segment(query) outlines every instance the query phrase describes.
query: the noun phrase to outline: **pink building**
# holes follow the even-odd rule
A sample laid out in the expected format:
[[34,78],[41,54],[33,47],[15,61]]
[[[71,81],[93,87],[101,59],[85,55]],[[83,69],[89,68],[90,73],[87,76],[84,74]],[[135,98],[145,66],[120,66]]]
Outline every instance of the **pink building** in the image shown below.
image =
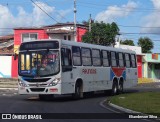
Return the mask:
[[[14,31],[14,54],[18,54],[18,49],[21,43],[26,41],[31,40],[51,39],[55,39],[70,40],[75,41],[74,30],[74,23],[63,23],[59,24],[58,24],[47,26],[46,26],[39,28],[25,28],[15,28]],[[86,32],[88,27],[82,24],[77,24],[76,33],[77,36],[76,37],[77,42],[81,42],[82,41],[82,37]],[[18,75],[18,59],[14,60],[12,57],[12,77],[17,77]]]

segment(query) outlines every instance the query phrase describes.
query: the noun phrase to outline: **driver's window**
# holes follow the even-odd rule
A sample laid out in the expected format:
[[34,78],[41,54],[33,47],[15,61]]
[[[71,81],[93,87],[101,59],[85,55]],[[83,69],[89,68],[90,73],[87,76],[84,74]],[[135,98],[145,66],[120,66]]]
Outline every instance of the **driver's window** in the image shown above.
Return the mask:
[[62,62],[62,66],[71,66],[72,64],[71,57],[71,53],[70,49],[68,49],[62,48],[61,50]]

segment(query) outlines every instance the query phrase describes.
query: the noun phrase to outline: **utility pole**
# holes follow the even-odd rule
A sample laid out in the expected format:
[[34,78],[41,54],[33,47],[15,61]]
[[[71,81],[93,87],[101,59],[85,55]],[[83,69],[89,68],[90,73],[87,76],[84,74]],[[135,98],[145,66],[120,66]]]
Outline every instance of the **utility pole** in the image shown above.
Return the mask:
[[76,19],[76,11],[77,13],[76,6],[76,0],[74,0],[74,36],[76,43],[77,41],[77,32]]
[[89,24],[89,32],[91,32],[91,24],[92,22],[91,15],[90,13]]

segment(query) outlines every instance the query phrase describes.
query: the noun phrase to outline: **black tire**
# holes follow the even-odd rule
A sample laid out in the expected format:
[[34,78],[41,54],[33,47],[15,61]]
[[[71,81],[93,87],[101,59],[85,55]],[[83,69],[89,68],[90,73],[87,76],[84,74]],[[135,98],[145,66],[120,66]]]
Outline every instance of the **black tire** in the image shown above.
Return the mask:
[[118,94],[122,94],[123,92],[123,81],[122,81],[119,83]]
[[39,99],[42,100],[53,100],[54,99],[54,95],[52,94],[39,94]]
[[75,93],[72,95],[73,99],[77,100],[81,98],[82,98],[83,94],[82,96],[81,89],[81,84],[76,83],[75,88]]
[[118,94],[118,86],[116,81],[114,80],[113,82],[111,94],[113,96],[117,94]]

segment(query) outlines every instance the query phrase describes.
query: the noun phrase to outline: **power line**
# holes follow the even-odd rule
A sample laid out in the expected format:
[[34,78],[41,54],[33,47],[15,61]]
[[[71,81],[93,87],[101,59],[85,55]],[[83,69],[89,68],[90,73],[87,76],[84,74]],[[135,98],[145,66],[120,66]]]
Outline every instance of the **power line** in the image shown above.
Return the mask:
[[133,35],[131,34],[135,35],[139,34],[140,35],[144,35],[147,34],[145,35],[151,34],[155,35],[153,34],[158,35],[160,35],[160,33],[133,33],[129,32],[131,33],[124,32],[120,32],[120,34],[125,35],[131,35],[129,34]]
[[[85,5],[83,4],[87,5],[86,4],[94,6],[102,6],[106,7],[110,5],[111,6],[110,4],[104,4],[106,5],[102,4],[98,4],[85,2],[79,2],[77,3],[81,4]],[[150,8],[135,8],[139,11],[159,11],[160,13],[160,9]],[[127,9],[127,7],[121,6],[119,7],[122,8],[123,8]],[[129,9],[131,8],[128,7],[128,9]]]
[[148,26],[149,27],[145,26],[139,26],[135,25],[135,26],[123,25],[119,25],[119,24],[117,25],[123,27],[127,27],[140,28],[160,28],[160,27],[156,27]]
[[[67,18],[66,18],[63,16],[57,11],[55,11],[59,16],[68,21]],[[49,5],[48,2],[44,1],[42,2],[47,3],[45,4]]]
[[[122,10],[117,10],[113,9],[115,10],[111,9],[104,8],[98,7],[100,8],[96,7],[92,7],[83,5],[76,5],[78,6],[85,7],[89,9],[89,8],[94,9],[98,9],[99,10],[100,9],[104,11],[106,10],[113,11],[126,12],[141,12],[139,13],[145,12],[149,12],[147,11],[143,11],[133,10],[131,11],[128,7],[128,11],[127,9],[122,9],[124,10],[120,9]],[[156,11],[159,12],[160,12],[160,11]]]
[[40,9],[49,17],[56,22],[59,23],[56,19],[51,16],[44,10],[32,0],[29,0],[34,4]]

